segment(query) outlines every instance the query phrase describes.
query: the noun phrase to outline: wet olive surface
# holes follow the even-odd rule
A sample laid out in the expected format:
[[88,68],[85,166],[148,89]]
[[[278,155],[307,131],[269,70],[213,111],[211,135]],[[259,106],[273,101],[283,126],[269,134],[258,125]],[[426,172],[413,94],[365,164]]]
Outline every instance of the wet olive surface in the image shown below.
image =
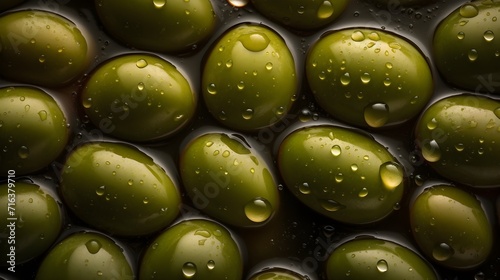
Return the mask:
[[[477,81],[476,91],[453,87],[439,74],[432,49],[433,34],[441,20],[467,1],[427,1],[421,6],[401,6],[398,2],[353,0],[338,18],[319,29],[300,31],[285,27],[265,17],[251,4],[238,8],[243,1],[233,1],[235,6],[224,0],[211,1],[217,20],[216,27],[208,40],[190,45],[188,50],[172,54],[131,48],[112,37],[99,20],[93,1],[77,0],[34,0],[25,2],[2,13],[31,9],[54,12],[74,21],[87,41],[89,62],[84,74],[77,77],[69,86],[53,87],[26,84],[13,79],[0,78],[0,87],[30,86],[44,90],[57,101],[65,115],[71,137],[62,154],[45,169],[18,177],[16,181],[32,182],[41,186],[57,200],[63,212],[63,229],[55,245],[68,236],[83,231],[97,232],[111,238],[119,245],[137,278],[144,253],[161,231],[145,236],[121,236],[108,232],[101,232],[81,220],[65,205],[59,185],[66,158],[82,144],[96,141],[127,142],[109,135],[109,125],[102,126],[86,117],[80,94],[91,73],[100,65],[109,59],[126,54],[152,54],[173,64],[188,81],[197,97],[196,113],[183,128],[165,139],[154,142],[128,143],[146,154],[164,169],[181,192],[182,202],[175,223],[194,218],[210,218],[204,213],[199,201],[193,200],[183,188],[179,160],[188,143],[199,136],[211,133],[224,133],[246,145],[261,156],[276,180],[279,197],[278,209],[273,209],[273,215],[264,215],[270,220],[263,225],[252,227],[240,227],[224,223],[223,219],[217,220],[229,229],[237,242],[244,257],[243,278],[250,277],[254,271],[267,267],[284,267],[313,279],[327,279],[326,268],[329,254],[341,244],[358,236],[367,236],[392,241],[424,256],[413,236],[414,231],[410,223],[410,209],[417,196],[426,188],[450,183],[477,197],[493,230],[493,247],[486,261],[478,266],[464,270],[452,269],[426,258],[441,279],[498,279],[500,265],[499,218],[497,213],[500,181],[491,188],[478,188],[452,181],[434,170],[428,159],[432,157],[432,153],[422,154],[414,134],[418,119],[414,118],[402,124],[384,128],[366,126],[356,127],[338,120],[327,113],[315,99],[306,77],[306,57],[311,47],[328,31],[352,28],[370,28],[395,34],[407,40],[423,53],[431,69],[434,91],[426,107],[445,97],[467,93],[473,97],[465,100],[466,105],[474,105],[474,96],[479,95],[499,100],[495,94],[495,76]],[[361,225],[339,222],[322,215],[303,204],[289,190],[276,162],[281,142],[294,130],[317,125],[331,125],[345,127],[367,135],[386,147],[404,169],[404,191],[402,199],[395,205],[391,214],[377,222]],[[243,23],[262,24],[282,37],[294,59],[299,90],[291,95],[292,105],[283,112],[277,109],[268,126],[255,131],[239,132],[225,126],[220,114],[214,114],[204,103],[202,93],[211,91],[203,82],[203,67],[210,52],[217,51],[217,42],[226,31]],[[10,273],[4,265],[0,276],[6,279],[35,279],[38,268],[48,251],[28,262],[16,265],[16,273]],[[439,142],[441,129],[431,129],[434,125],[431,120],[426,126],[432,139],[422,141],[434,152],[438,151],[431,144]],[[482,39],[483,35],[500,49],[499,43],[487,32],[476,38]],[[241,107],[242,121],[251,117],[246,107]],[[222,173],[214,175],[221,186],[226,187],[228,182],[222,181]],[[257,73],[257,77],[280,69],[273,67]],[[240,80],[231,84],[237,91]],[[481,141],[481,136],[477,135],[474,146]],[[0,174],[3,184],[7,174]],[[162,1],[150,1],[159,5]],[[32,44],[21,40],[15,42]],[[2,106],[0,111],[8,110]]]

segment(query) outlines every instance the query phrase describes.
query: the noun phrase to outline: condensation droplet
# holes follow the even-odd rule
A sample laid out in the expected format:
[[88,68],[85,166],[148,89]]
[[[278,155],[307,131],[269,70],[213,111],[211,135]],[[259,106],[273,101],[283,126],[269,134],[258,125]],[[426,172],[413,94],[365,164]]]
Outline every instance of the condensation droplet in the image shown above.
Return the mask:
[[268,70],[272,70],[273,68],[273,64],[271,62],[267,62],[269,63],[266,63],[265,68]]
[[139,91],[140,89],[140,91],[144,90],[145,86],[144,83],[140,82],[139,82],[137,87]]
[[381,127],[386,124],[389,119],[389,108],[387,104],[383,103],[375,103],[365,107],[364,112],[364,117],[365,121],[369,126],[374,127],[374,128]]
[[463,143],[458,143],[455,145],[455,149],[460,152],[464,150],[465,146]]
[[382,259],[378,261],[376,265],[378,271],[382,273],[387,272],[388,270],[388,263],[384,260]]
[[210,260],[207,262],[207,266],[208,270],[213,270],[215,267],[215,262],[212,260]]
[[231,68],[233,66],[233,62],[232,59],[228,59],[230,60],[227,60],[225,64],[227,68]]
[[323,208],[324,209],[329,212],[335,212],[345,208],[345,206],[334,200],[329,199],[325,199],[320,201],[320,204]]
[[475,5],[471,4],[466,4],[460,7],[459,14],[463,17],[467,18],[471,18],[477,16],[479,11],[478,12],[478,8]]
[[365,37],[362,31],[358,30],[354,31],[351,35],[351,39],[356,42],[364,41]]
[[489,30],[488,30],[484,32],[483,37],[486,40],[484,41],[490,42],[494,39],[494,35],[493,31]]
[[197,272],[197,268],[195,264],[191,262],[187,262],[183,264],[182,270],[183,276],[187,279],[189,279],[195,276],[196,272]]
[[332,145],[331,151],[332,155],[336,157],[340,155],[342,151],[340,146],[338,145],[334,145],[333,147]]
[[89,241],[85,243],[85,245],[89,253],[94,254],[98,253],[100,250],[102,246],[99,241],[95,240],[89,240]]
[[235,7],[240,8],[245,6],[248,5],[249,1],[250,0],[228,0],[228,3]]
[[438,124],[437,120],[434,118],[433,118],[427,123],[427,127],[429,130],[433,130],[437,128],[437,124]]
[[103,185],[99,187],[96,189],[96,194],[99,196],[101,196],[105,194],[105,186]]
[[306,182],[302,183],[304,184],[299,185],[299,191],[303,194],[310,194],[311,191],[310,188],[309,184]]
[[348,73],[346,73],[340,77],[341,84],[345,86],[349,85],[350,81],[351,81],[350,76],[350,74]]
[[382,182],[386,188],[392,190],[399,186],[403,181],[404,176],[403,172],[403,168],[398,164],[394,162],[386,162],[380,166],[379,173],[380,179],[381,177]]
[[449,259],[454,253],[454,252],[453,248],[449,245],[445,243],[441,243],[437,245],[436,245],[433,250],[432,253],[433,258],[438,261],[445,261]]
[[207,90],[209,94],[214,95],[217,93],[216,85],[213,83],[212,83],[207,86]]
[[464,39],[465,37],[465,33],[461,31],[462,32],[458,32],[457,34],[457,38],[460,40]]
[[45,121],[47,118],[47,112],[44,110],[42,110],[38,112],[39,117],[41,121]]
[[468,56],[469,60],[472,62],[476,61],[478,57],[478,53],[476,49],[471,49],[470,51],[469,49]]
[[317,17],[320,19],[325,19],[331,17],[334,13],[334,8],[331,2],[329,1],[323,1],[323,2],[318,9],[317,13]]
[[240,36],[238,40],[239,40],[246,49],[253,52],[258,52],[262,51],[267,48],[270,42],[270,39],[265,34],[261,33],[255,33],[251,34],[245,34]]
[[371,81],[371,77],[369,73],[366,72],[362,74],[361,77],[360,77],[363,84],[367,84]]
[[160,8],[164,7],[165,3],[166,5],[166,0],[153,0],[154,7],[159,9]]
[[45,61],[45,56],[43,55],[42,54],[39,58],[39,62],[42,63],[46,62]]
[[136,61],[136,66],[139,68],[143,68],[147,66],[148,65],[147,61],[143,59],[140,59]]
[[363,198],[367,196],[368,194],[368,189],[366,188],[361,188],[363,189],[359,191],[358,196],[358,197]]
[[246,120],[248,120],[252,119],[254,113],[253,109],[249,109],[251,108],[247,109],[242,113],[242,117]]
[[265,221],[269,219],[272,215],[273,211],[271,204],[264,198],[255,198],[255,199],[249,202],[245,205],[244,210],[246,217],[251,221],[256,223],[260,223]]
[[24,159],[25,159],[29,157],[29,152],[30,154],[29,148],[26,146],[20,146],[18,150],[18,154],[19,158]]
[[351,166],[351,170],[354,172],[356,172],[358,169],[358,165],[356,164],[352,164]]
[[441,152],[440,148],[438,144],[435,140],[428,141],[430,142],[424,144],[422,148],[422,155],[424,159],[430,162],[436,162],[440,160],[441,156]]

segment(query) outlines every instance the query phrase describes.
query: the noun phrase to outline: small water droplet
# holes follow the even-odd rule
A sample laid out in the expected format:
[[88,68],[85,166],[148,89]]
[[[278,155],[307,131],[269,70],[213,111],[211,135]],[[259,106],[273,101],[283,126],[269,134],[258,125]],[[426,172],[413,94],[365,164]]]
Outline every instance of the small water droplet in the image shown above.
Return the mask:
[[460,152],[464,150],[465,146],[463,143],[458,143],[455,145],[455,149]]
[[214,83],[210,83],[207,87],[207,90],[209,94],[214,95],[217,93],[216,85]]
[[224,150],[222,154],[223,157],[226,158],[230,156],[230,151],[228,150]]
[[366,106],[364,110],[364,118],[366,123],[370,126],[375,128],[384,126],[387,122],[389,119],[389,108],[387,104],[383,103],[373,103],[373,104]]
[[143,68],[147,66],[148,65],[147,61],[143,59],[140,59],[136,61],[136,66],[139,68]]
[[323,1],[323,2],[318,9],[317,13],[317,17],[320,19],[325,19],[331,17],[334,13],[334,8],[331,2],[329,1]]
[[351,35],[351,39],[356,42],[364,41],[365,37],[362,31],[358,30],[354,31]]
[[38,112],[39,117],[41,121],[45,121],[47,118],[47,112],[44,110],[42,110]]
[[245,34],[240,36],[238,40],[240,41],[247,50],[254,52],[258,52],[262,51],[267,48],[270,42],[270,39],[263,33],[254,33],[252,34]]
[[340,155],[342,151],[340,146],[338,145],[334,145],[333,147],[332,145],[331,151],[332,155],[336,157]]
[[233,5],[232,6],[240,8],[245,6],[248,5],[249,1],[250,0],[228,0],[229,4]]
[[25,105],[25,112],[28,112],[30,109],[30,105],[26,104],[28,105]]
[[89,240],[89,241],[85,243],[85,245],[89,253],[94,254],[98,253],[100,250],[102,246],[99,241],[95,240]]
[[386,162],[380,166],[379,173],[380,179],[381,177],[382,182],[386,188],[392,190],[399,186],[402,182],[404,177],[403,170],[403,168],[398,164],[394,162]]
[[233,66],[233,62],[232,59],[228,59],[230,60],[227,60],[225,64],[226,68],[231,68]]
[[207,266],[208,270],[213,270],[215,267],[215,262],[212,260],[210,260],[207,262]]
[[389,62],[388,61],[385,65],[387,69],[392,69],[393,68],[393,64]]
[[465,37],[465,33],[461,31],[462,32],[458,32],[457,34],[457,38],[460,40],[464,39]]
[[41,55],[39,58],[39,62],[42,63],[46,62],[44,61],[46,60],[44,55]]
[[493,31],[489,30],[488,30],[484,32],[483,37],[486,40],[484,41],[490,42],[494,39],[494,35]]
[[345,206],[334,200],[328,199],[323,199],[325,200],[320,200],[320,205],[327,211],[331,212],[335,212],[345,208]]
[[29,152],[30,154],[29,148],[26,146],[21,146],[18,150],[18,154],[19,158],[24,159],[28,158],[29,156]]
[[441,152],[440,148],[438,144],[435,140],[432,140],[427,143],[424,144],[422,148],[422,155],[427,161],[432,162],[436,162],[440,160],[441,156]]
[[243,81],[240,81],[237,85],[238,90],[243,90],[245,87],[245,85]]
[[351,170],[354,172],[356,172],[358,169],[358,165],[356,164],[352,164],[351,166]]
[[432,255],[435,260],[440,261],[445,261],[449,259],[454,253],[454,252],[453,248],[446,243],[441,243],[434,247],[434,248],[432,252]]
[[166,0],[153,0],[154,7],[158,9],[162,8],[166,4]]
[[388,270],[388,265],[386,261],[382,259],[378,261],[376,265],[378,271],[382,273],[389,271]]
[[361,77],[360,77],[363,84],[367,84],[371,81],[371,77],[369,73],[366,72],[362,74]]
[[253,109],[247,108],[249,109],[247,109],[242,113],[242,117],[246,120],[248,120],[252,119],[254,113]]
[[144,197],[143,202],[143,204],[148,204],[149,202],[149,201],[148,197]]
[[434,118],[432,118],[427,124],[427,128],[430,130],[435,130],[433,129],[437,128],[437,124],[438,124],[437,120]]
[[194,277],[197,271],[197,268],[195,264],[191,262],[185,262],[182,268],[182,272],[184,276],[186,279],[190,279],[190,278]]
[[299,191],[303,194],[310,194],[311,191],[310,188],[309,184],[306,182],[302,183],[304,184],[299,185]]
[[96,194],[99,196],[101,196],[105,194],[105,186],[103,185],[99,187],[96,189]]
[[366,188],[361,188],[363,189],[359,191],[358,196],[358,197],[363,198],[367,196],[368,194],[368,189]]
[[351,81],[350,76],[350,74],[349,73],[345,73],[345,74],[341,76],[340,80],[342,85],[346,86],[349,85],[350,81]]
[[132,186],[134,182],[134,180],[133,179],[129,179],[127,183],[129,186]]
[[476,49],[471,49],[468,53],[468,57],[471,62],[474,62],[478,57],[478,53]]
[[459,14],[463,17],[467,18],[471,18],[477,16],[479,11],[478,12],[478,8],[475,5],[471,4],[466,4],[460,7]]
[[269,63],[266,63],[265,68],[270,71],[271,70],[273,69],[273,64],[271,62],[267,62]]
[[245,205],[244,210],[246,216],[250,221],[258,223],[264,222],[270,218],[273,212],[272,206],[271,205],[266,199],[262,198],[255,198],[255,199],[249,202]]

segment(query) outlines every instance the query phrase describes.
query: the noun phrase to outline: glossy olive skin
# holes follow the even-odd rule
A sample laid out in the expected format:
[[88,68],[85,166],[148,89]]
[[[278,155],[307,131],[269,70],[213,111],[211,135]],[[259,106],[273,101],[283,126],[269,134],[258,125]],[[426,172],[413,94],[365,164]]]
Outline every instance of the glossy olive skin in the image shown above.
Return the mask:
[[416,144],[421,150],[424,159],[441,175],[453,181],[477,187],[500,186],[500,163],[498,159],[500,155],[500,149],[498,145],[500,138],[499,130],[500,126],[500,102],[482,96],[464,94],[451,96],[440,100],[431,105],[420,117],[415,130]]
[[248,24],[242,24],[228,30],[214,45],[208,53],[203,70],[202,83],[202,91],[205,103],[210,112],[219,122],[228,127],[235,130],[251,131],[270,126],[274,124],[284,117],[291,108],[295,100],[298,89],[298,82],[294,59],[284,40],[272,30],[262,25]]
[[89,77],[82,91],[81,98],[82,107],[89,118],[100,130],[122,139],[140,142],[158,140],[170,136],[188,124],[194,115],[196,107],[196,97],[185,77],[170,63],[158,57],[147,54],[130,54],[114,58],[100,65]]
[[209,38],[215,30],[217,20],[210,0],[187,1],[183,0],[159,0],[153,1],[131,0],[125,2],[120,0],[95,0],[97,15],[108,32],[115,38],[129,46],[140,49],[151,51],[175,53],[188,51],[195,48]]
[[357,28],[349,28],[325,34],[311,47],[306,60],[306,69],[307,79],[313,94],[319,105],[335,118],[356,126],[370,128],[376,128],[392,126],[408,121],[421,112],[433,94],[433,82],[430,68],[424,57],[417,48],[408,41],[394,34],[382,30]]
[[261,155],[236,137],[225,133],[209,133],[197,137],[188,143],[181,153],[180,163],[180,172],[185,189],[196,207],[211,216],[225,223],[241,227],[252,227],[262,225],[271,220],[274,214],[279,209],[279,195],[276,181],[270,168]]
[[254,274],[247,278],[249,280],[301,280],[310,279],[305,276],[284,268],[275,267],[273,268],[268,268]]
[[427,258],[441,265],[455,269],[469,269],[478,266],[488,258],[493,246],[493,236],[492,227],[478,199],[473,195],[450,185],[436,185],[424,190],[415,200],[410,209],[410,218],[413,235],[419,246]]
[[300,0],[284,1],[262,0],[251,0],[256,9],[263,14],[273,20],[297,30],[311,30],[318,29],[332,22],[342,14],[350,1],[346,0],[325,1],[323,0]]
[[353,224],[365,224],[377,221],[389,215],[400,201],[404,190],[404,172],[402,167],[386,149],[372,138],[350,129],[333,126],[324,125],[320,126],[305,127],[294,131],[287,135],[280,145],[277,160],[281,174],[286,185],[299,200],[312,209],[319,213],[338,221]]
[[156,279],[219,279],[238,280],[242,279],[243,263],[243,258],[237,243],[229,231],[224,227],[214,222],[207,220],[196,219],[194,220],[185,220],[178,223],[169,228],[156,237],[145,251],[140,265],[139,280],[155,278]]
[[413,251],[401,245],[390,241],[374,238],[361,238],[348,241],[342,244],[335,249],[327,260],[326,269],[327,280],[348,279],[377,279],[398,280],[402,279],[425,280],[439,279],[436,275],[431,266]]
[[52,249],[44,259],[40,265],[35,280],[42,280],[65,279],[80,280],[119,279],[130,280],[135,279],[132,267],[123,252],[123,248],[116,244],[113,240],[102,234],[95,232],[78,232],[66,237]]
[[[12,250],[11,246],[16,246],[14,251],[16,263],[20,264],[38,256],[48,249],[54,243],[62,228],[62,214],[57,202],[51,194],[38,185],[19,181],[10,181],[10,183],[0,185],[0,201],[1,205],[6,206],[0,209],[0,217],[4,223],[1,233],[0,250],[6,253],[1,255],[0,260],[4,265],[10,258],[7,254]],[[13,225],[15,223],[15,227],[7,227]],[[16,220],[8,220],[12,218]]]
[[125,144],[106,142],[96,142],[85,144],[75,149],[69,156],[64,165],[61,175],[61,192],[68,208],[76,214],[80,219],[98,229],[114,234],[124,236],[133,236],[149,234],[165,228],[174,220],[179,212],[180,196],[178,189],[168,174],[147,155],[137,149]]
[[8,13],[0,17],[0,61],[0,75],[8,79],[21,82],[50,87],[58,87],[66,85],[80,76],[85,70],[89,61],[88,43],[79,28],[71,21],[55,13],[33,10],[25,10]]
[[0,88],[0,145],[2,149],[0,152],[0,174],[6,174],[8,169],[14,169],[17,175],[25,175],[42,169],[46,167],[55,159],[60,155],[68,141],[69,133],[65,115],[55,100],[47,93],[39,89],[30,87],[19,86],[13,87]]
[[477,92],[483,92],[496,93],[500,92],[500,70],[497,66],[500,61],[500,51],[498,47],[498,38],[494,37],[500,35],[500,27],[497,21],[500,16],[500,1],[472,1],[461,6],[451,13],[440,23],[435,32],[433,42],[433,51],[435,64],[445,80],[457,87]]

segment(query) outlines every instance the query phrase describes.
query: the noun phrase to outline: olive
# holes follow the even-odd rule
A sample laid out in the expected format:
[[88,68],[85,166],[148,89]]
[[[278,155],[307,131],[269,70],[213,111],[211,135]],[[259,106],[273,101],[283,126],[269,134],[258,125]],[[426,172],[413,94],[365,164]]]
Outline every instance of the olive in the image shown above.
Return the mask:
[[194,115],[196,107],[196,98],[188,81],[172,64],[158,57],[147,54],[129,54],[111,59],[101,65],[90,75],[82,92],[81,97],[82,105],[90,120],[104,132],[129,141],[148,141],[161,139],[171,135],[186,125]]
[[479,266],[487,259],[492,249],[493,243],[492,227],[480,202],[475,196],[452,185],[437,184],[424,190],[415,200],[410,209],[410,220],[414,237],[424,254],[431,260],[441,265],[456,269],[468,269]]
[[495,93],[500,92],[500,70],[497,66],[500,61],[500,51],[498,47],[498,39],[494,37],[500,35],[500,26],[496,21],[500,14],[500,2],[494,1],[472,1],[462,5],[444,18],[435,31],[432,45],[434,62],[445,80],[455,86],[473,91]]
[[500,147],[496,144],[500,142],[500,102],[481,96],[464,94],[445,97],[432,104],[421,116],[416,126],[415,136],[417,145],[421,150],[423,158],[441,175],[456,182],[473,186],[500,186],[500,163],[498,159],[500,155]]
[[320,28],[329,24],[339,17],[344,11],[350,1],[348,0],[294,0],[284,1],[262,0],[251,0],[257,10],[271,19],[291,28],[299,30],[312,30]]
[[0,209],[0,217],[6,224],[0,233],[0,245],[1,251],[6,253],[1,255],[0,260],[2,264],[8,263],[12,261],[14,265],[23,263],[42,254],[55,242],[62,228],[62,214],[58,203],[51,193],[38,185],[22,181],[17,181],[10,179],[8,183],[0,185],[0,205],[5,206]]
[[270,126],[282,119],[289,111],[297,97],[298,83],[294,59],[284,40],[275,32],[269,28],[262,25],[250,24],[241,24],[230,29],[219,39],[208,53],[202,75],[202,90],[205,103],[212,115],[222,124],[232,129],[237,130],[251,131]]
[[88,43],[78,27],[74,23],[58,14],[50,12],[35,10],[24,10],[3,14],[0,18],[0,61],[0,75],[8,79],[42,86],[55,87],[66,85],[80,76],[85,70],[89,62]]
[[116,279],[130,280],[135,279],[133,270],[129,261],[124,254],[124,249],[107,236],[97,232],[77,232],[68,236],[61,241],[54,247],[50,251],[39,266],[35,280],[62,279],[83,280]]
[[82,220],[98,229],[114,234],[125,236],[132,236],[150,234],[160,230],[171,224],[179,213],[180,199],[179,191],[169,175],[145,153],[129,145],[125,144],[106,142],[94,142],[85,144],[72,151],[65,163],[61,173],[61,193],[67,207],[77,215]]
[[315,211],[340,222],[355,224],[364,224],[377,221],[385,217],[392,212],[402,198],[404,187],[404,171],[402,167],[386,148],[372,138],[354,130],[337,126],[321,125],[300,128],[288,134],[280,145],[277,160],[281,174],[285,184],[300,201]]
[[382,30],[363,28],[350,28],[326,33],[311,47],[306,60],[306,69],[307,79],[313,94],[319,105],[333,117],[352,125],[369,128],[375,128],[391,126],[406,122],[419,114],[423,110],[433,93],[433,81],[431,72],[428,64],[421,52],[410,42],[399,36]]
[[269,166],[260,154],[234,135],[214,132],[199,136],[190,141],[182,151],[180,161],[180,171],[185,190],[192,200],[194,205],[209,215],[225,223],[242,227],[249,227],[262,225],[270,220],[279,207],[279,195],[276,181],[272,171]]
[[228,230],[220,224],[209,220],[196,219],[192,220],[184,220],[172,226],[157,236],[147,248],[143,256],[140,266],[139,278],[140,280],[153,278],[158,279],[217,279],[238,280],[242,279],[243,263],[243,259],[238,244]]
[[430,265],[416,253],[410,249],[397,243],[379,238],[365,237],[361,237],[343,243],[336,247],[328,259],[326,265],[326,274],[328,280],[346,279],[377,279],[398,280],[403,279],[412,280],[426,280],[439,279]]
[[46,167],[60,155],[68,141],[69,135],[69,131],[65,116],[58,104],[50,95],[40,89],[22,86],[10,87],[0,88],[0,146],[3,148],[0,152],[0,170],[1,174],[6,174],[9,169],[15,170],[17,175],[23,175],[37,171]]
[[288,269],[277,267],[271,267],[273,268],[268,268],[256,273],[252,274],[248,279],[249,280],[304,280],[309,279],[306,275],[302,275],[294,271]]
[[135,0],[124,1],[118,0],[95,0],[97,14],[105,28],[114,38],[132,47],[150,51],[165,52],[185,52],[195,48],[209,38],[215,30],[217,20],[210,0],[198,0],[194,1],[178,0],[153,0],[149,1]]

